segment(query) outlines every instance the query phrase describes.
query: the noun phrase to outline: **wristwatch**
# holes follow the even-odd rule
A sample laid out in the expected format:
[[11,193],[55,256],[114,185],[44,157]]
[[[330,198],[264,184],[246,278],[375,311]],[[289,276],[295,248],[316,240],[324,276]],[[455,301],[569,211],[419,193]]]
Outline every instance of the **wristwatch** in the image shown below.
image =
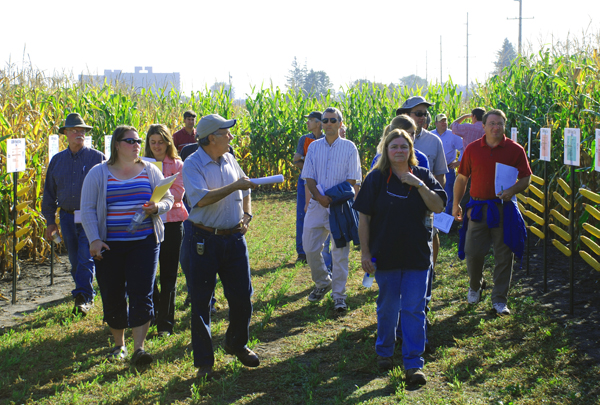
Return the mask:
[[249,221],[247,222],[249,222],[253,219],[253,215],[249,214],[248,212],[244,212],[244,216],[245,215],[249,217]]
[[417,186],[418,190],[419,189],[425,185],[423,181],[419,181],[418,185]]

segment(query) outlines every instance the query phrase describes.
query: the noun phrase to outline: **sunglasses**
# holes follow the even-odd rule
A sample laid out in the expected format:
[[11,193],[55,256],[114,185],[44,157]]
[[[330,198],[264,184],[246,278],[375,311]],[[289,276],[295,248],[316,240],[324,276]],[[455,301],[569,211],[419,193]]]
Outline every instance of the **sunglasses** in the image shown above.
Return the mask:
[[337,118],[323,118],[321,121],[326,124],[330,122],[333,124],[334,124],[339,121],[338,120]]
[[[406,195],[400,195],[393,193],[389,191],[389,184],[392,174],[392,170],[390,169],[389,175],[387,179],[386,190],[387,194],[393,197],[395,197],[401,199],[407,199],[412,189],[412,186],[410,186]],[[411,175],[412,173],[412,169],[409,168]]]
[[427,112],[424,112],[418,111],[416,112],[411,112],[411,114],[415,115],[417,117],[422,117],[427,115]]
[[142,139],[127,138],[125,139],[119,140],[119,142],[125,142],[131,145],[133,145],[137,143],[139,145],[141,145],[142,141]]

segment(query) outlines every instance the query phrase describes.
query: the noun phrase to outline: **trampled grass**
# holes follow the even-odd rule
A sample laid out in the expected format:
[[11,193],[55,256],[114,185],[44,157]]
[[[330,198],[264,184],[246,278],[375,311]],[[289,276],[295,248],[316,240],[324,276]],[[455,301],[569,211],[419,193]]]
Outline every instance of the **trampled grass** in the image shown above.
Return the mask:
[[[0,403],[68,404],[73,403],[136,404],[166,403],[187,404],[387,404],[391,403],[452,404],[596,404],[600,393],[597,382],[600,368],[574,348],[573,338],[564,327],[552,321],[539,303],[522,294],[519,284],[513,286],[508,303],[514,314],[504,318],[494,316],[488,294],[475,308],[466,304],[467,279],[465,265],[456,258],[456,236],[443,236],[430,317],[434,323],[430,335],[433,351],[425,355],[428,384],[418,390],[404,384],[400,352],[394,358],[396,368],[387,373],[377,370],[375,350],[377,286],[367,290],[361,286],[360,251],[352,247],[348,290],[350,311],[342,316],[335,316],[330,296],[319,303],[309,303],[306,298],[312,287],[308,266],[295,265],[295,193],[254,195],[253,205],[255,217],[247,239],[250,253],[254,288],[254,313],[251,326],[251,346],[262,359],[258,369],[247,369],[222,350],[227,323],[227,304],[219,284],[217,289],[218,311],[212,326],[216,355],[216,378],[209,382],[197,380],[191,356],[189,310],[182,307],[185,296],[184,277],[179,278],[175,334],[168,338],[157,338],[155,328],[151,328],[146,346],[156,361],[148,368],[137,370],[127,363],[116,364],[104,362],[106,352],[112,345],[108,329],[102,322],[100,299],[88,318],[73,318],[71,301],[36,311],[20,325],[0,336]],[[128,351],[132,353],[132,338],[128,332]]]

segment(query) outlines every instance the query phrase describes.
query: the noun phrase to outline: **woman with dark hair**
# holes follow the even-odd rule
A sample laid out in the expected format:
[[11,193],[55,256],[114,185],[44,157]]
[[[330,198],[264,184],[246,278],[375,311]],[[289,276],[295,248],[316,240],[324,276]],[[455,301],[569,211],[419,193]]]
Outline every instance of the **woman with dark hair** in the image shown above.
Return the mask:
[[162,163],[162,172],[165,177],[177,175],[176,179],[169,190],[174,198],[173,208],[162,217],[165,228],[164,240],[161,244],[159,256],[160,280],[160,290],[158,284],[158,279],[155,278],[153,299],[156,316],[156,324],[159,337],[169,337],[173,332],[174,322],[177,275],[179,264],[179,257],[183,232],[182,222],[188,218],[188,213],[182,202],[184,191],[182,173],[183,163],[176,150],[169,130],[164,124],[152,124],[147,130],[144,155]]
[[[160,216],[170,210],[173,204],[173,197],[169,191],[156,203],[149,201],[154,189],[164,177],[154,164],[142,161],[139,156],[142,141],[134,127],[122,125],[116,128],[111,140],[111,156],[109,160],[92,168],[84,180],[81,197],[81,209],[82,223],[90,242],[90,254],[96,261],[96,275],[102,298],[104,314],[104,321],[108,323],[116,345],[108,354],[108,360],[123,360],[127,355],[124,336],[125,328],[132,327],[134,353],[130,362],[135,365],[151,364],[153,357],[144,350],[144,341],[151,321],[154,317],[152,295],[160,243],[164,237],[164,226]],[[140,208],[146,216],[141,224],[132,231],[127,228]]]
[[381,158],[364,180],[362,189],[352,207],[359,212],[359,231],[362,267],[365,272],[374,274],[380,291],[377,303],[378,334],[376,344],[379,368],[391,369],[400,310],[402,317],[402,355],[408,383],[425,385],[426,379],[422,371],[424,361],[422,357],[426,340],[425,302],[429,272],[431,268],[431,233],[425,223],[428,210],[438,213],[443,210],[447,197],[443,189],[428,169],[417,166],[412,139],[406,131],[395,129],[385,136]]

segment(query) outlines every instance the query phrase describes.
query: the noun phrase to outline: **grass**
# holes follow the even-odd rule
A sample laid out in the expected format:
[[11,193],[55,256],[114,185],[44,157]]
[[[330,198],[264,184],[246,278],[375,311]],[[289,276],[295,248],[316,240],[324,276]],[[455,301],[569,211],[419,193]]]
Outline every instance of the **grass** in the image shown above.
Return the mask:
[[[404,383],[400,353],[394,356],[395,368],[388,372],[378,372],[375,357],[377,287],[363,289],[358,248],[351,248],[350,273],[348,283],[348,314],[335,316],[330,296],[318,303],[309,303],[306,298],[313,285],[308,267],[295,264],[295,194],[254,195],[253,205],[255,216],[248,238],[254,290],[250,346],[261,356],[261,366],[255,369],[246,368],[222,350],[227,323],[227,304],[219,284],[216,292],[218,312],[213,321],[216,379],[209,382],[196,379],[190,348],[190,313],[181,307],[185,298],[183,277],[179,278],[175,332],[170,338],[157,338],[155,328],[151,328],[146,345],[157,361],[148,368],[137,370],[127,363],[115,364],[105,362],[105,355],[112,345],[108,328],[102,322],[100,299],[88,318],[72,318],[70,301],[34,312],[20,325],[0,336],[0,403],[72,404],[76,403],[131,404],[388,404],[392,403],[449,404],[597,404],[600,391],[597,383],[600,367],[576,350],[568,329],[552,320],[540,303],[521,294],[521,285],[513,285],[509,301],[513,316],[500,318],[492,313],[489,295],[476,307],[466,305],[467,279],[465,265],[456,258],[456,237],[443,236],[430,316],[434,324],[429,336],[434,351],[425,355],[428,384],[418,390]],[[128,351],[132,353],[132,338],[127,333]]]

